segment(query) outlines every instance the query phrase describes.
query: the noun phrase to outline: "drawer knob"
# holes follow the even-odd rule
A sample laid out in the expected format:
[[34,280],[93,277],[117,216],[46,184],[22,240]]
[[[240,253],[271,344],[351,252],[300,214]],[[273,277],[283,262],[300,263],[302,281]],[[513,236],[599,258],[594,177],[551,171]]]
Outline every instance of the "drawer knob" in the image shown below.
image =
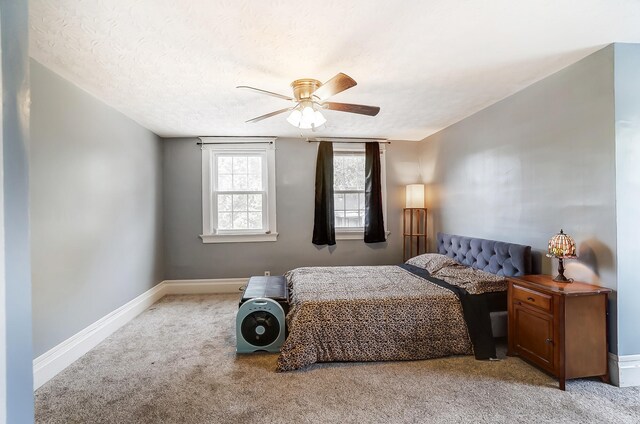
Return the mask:
[[553,344],[553,343],[552,339],[548,338],[545,340],[545,343],[549,344]]
[[533,302],[535,302],[535,299],[532,297],[528,297],[527,300]]

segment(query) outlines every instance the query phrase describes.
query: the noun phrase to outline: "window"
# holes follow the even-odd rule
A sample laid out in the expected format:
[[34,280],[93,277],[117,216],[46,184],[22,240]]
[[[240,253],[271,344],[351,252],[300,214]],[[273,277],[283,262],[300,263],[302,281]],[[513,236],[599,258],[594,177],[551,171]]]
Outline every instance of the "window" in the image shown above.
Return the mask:
[[[333,161],[334,171],[334,204],[336,239],[362,239],[364,235],[365,209],[365,160],[364,145],[352,143],[334,143],[334,157]],[[385,220],[386,218],[386,187],[385,146],[381,144],[381,169],[382,191]]]
[[364,225],[365,199],[364,195],[365,191],[365,158],[364,153],[352,152],[336,152],[334,155],[334,200],[335,222],[336,229],[363,229]]
[[[277,237],[276,229],[275,186],[275,139],[253,139],[230,139],[222,140],[216,137],[215,144],[202,144],[203,232],[201,236],[203,243],[275,241]],[[208,140],[203,136],[203,143]]]

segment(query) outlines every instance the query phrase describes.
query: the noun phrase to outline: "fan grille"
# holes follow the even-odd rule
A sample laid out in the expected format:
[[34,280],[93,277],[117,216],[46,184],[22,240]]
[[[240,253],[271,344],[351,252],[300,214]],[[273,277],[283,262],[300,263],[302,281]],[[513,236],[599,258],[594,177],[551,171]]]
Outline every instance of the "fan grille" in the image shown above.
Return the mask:
[[241,325],[241,332],[244,339],[249,343],[255,346],[266,346],[273,343],[277,338],[280,332],[280,325],[276,317],[272,314],[266,311],[257,311],[251,313],[244,318]]

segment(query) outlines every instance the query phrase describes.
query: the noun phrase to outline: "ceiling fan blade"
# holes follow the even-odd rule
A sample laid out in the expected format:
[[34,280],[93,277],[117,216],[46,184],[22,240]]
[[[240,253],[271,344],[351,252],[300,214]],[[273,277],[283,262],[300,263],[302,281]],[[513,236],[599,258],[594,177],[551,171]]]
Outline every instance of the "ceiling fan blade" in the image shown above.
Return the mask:
[[286,108],[276,111],[263,115],[257,117],[246,121],[246,123],[253,123],[275,116],[279,114],[284,113],[293,109],[293,107],[289,107],[291,108]]
[[338,73],[338,74],[323,84],[317,89],[311,94],[321,101],[357,85],[356,81],[347,75],[343,73]]
[[361,114],[371,116],[375,116],[380,112],[380,107],[355,104],[328,102],[322,103],[322,107],[331,110],[352,113]]
[[271,96],[280,98],[286,100],[295,101],[295,99],[289,96],[284,95],[264,90],[248,86],[238,86],[235,88],[246,89],[251,90],[259,93],[264,94]]

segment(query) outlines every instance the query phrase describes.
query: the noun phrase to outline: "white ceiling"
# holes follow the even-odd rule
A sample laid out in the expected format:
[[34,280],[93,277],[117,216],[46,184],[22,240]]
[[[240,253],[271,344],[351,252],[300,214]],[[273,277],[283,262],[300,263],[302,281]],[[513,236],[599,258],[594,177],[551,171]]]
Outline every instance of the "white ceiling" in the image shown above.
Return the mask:
[[338,72],[348,73],[359,85],[336,96],[331,100],[381,106],[379,116],[371,117],[326,111],[327,127],[312,135],[339,136],[376,136],[417,141],[513,93],[612,42],[640,42],[640,0],[463,1],[459,0],[403,1],[378,0],[273,0],[263,1],[241,0],[30,0],[31,56],[40,62],[161,136],[228,135],[300,136],[300,131],[289,125],[284,114],[252,125],[243,121],[290,105],[286,101],[236,89],[236,85],[249,85],[290,95],[289,83],[296,78],[311,77],[325,81]]

